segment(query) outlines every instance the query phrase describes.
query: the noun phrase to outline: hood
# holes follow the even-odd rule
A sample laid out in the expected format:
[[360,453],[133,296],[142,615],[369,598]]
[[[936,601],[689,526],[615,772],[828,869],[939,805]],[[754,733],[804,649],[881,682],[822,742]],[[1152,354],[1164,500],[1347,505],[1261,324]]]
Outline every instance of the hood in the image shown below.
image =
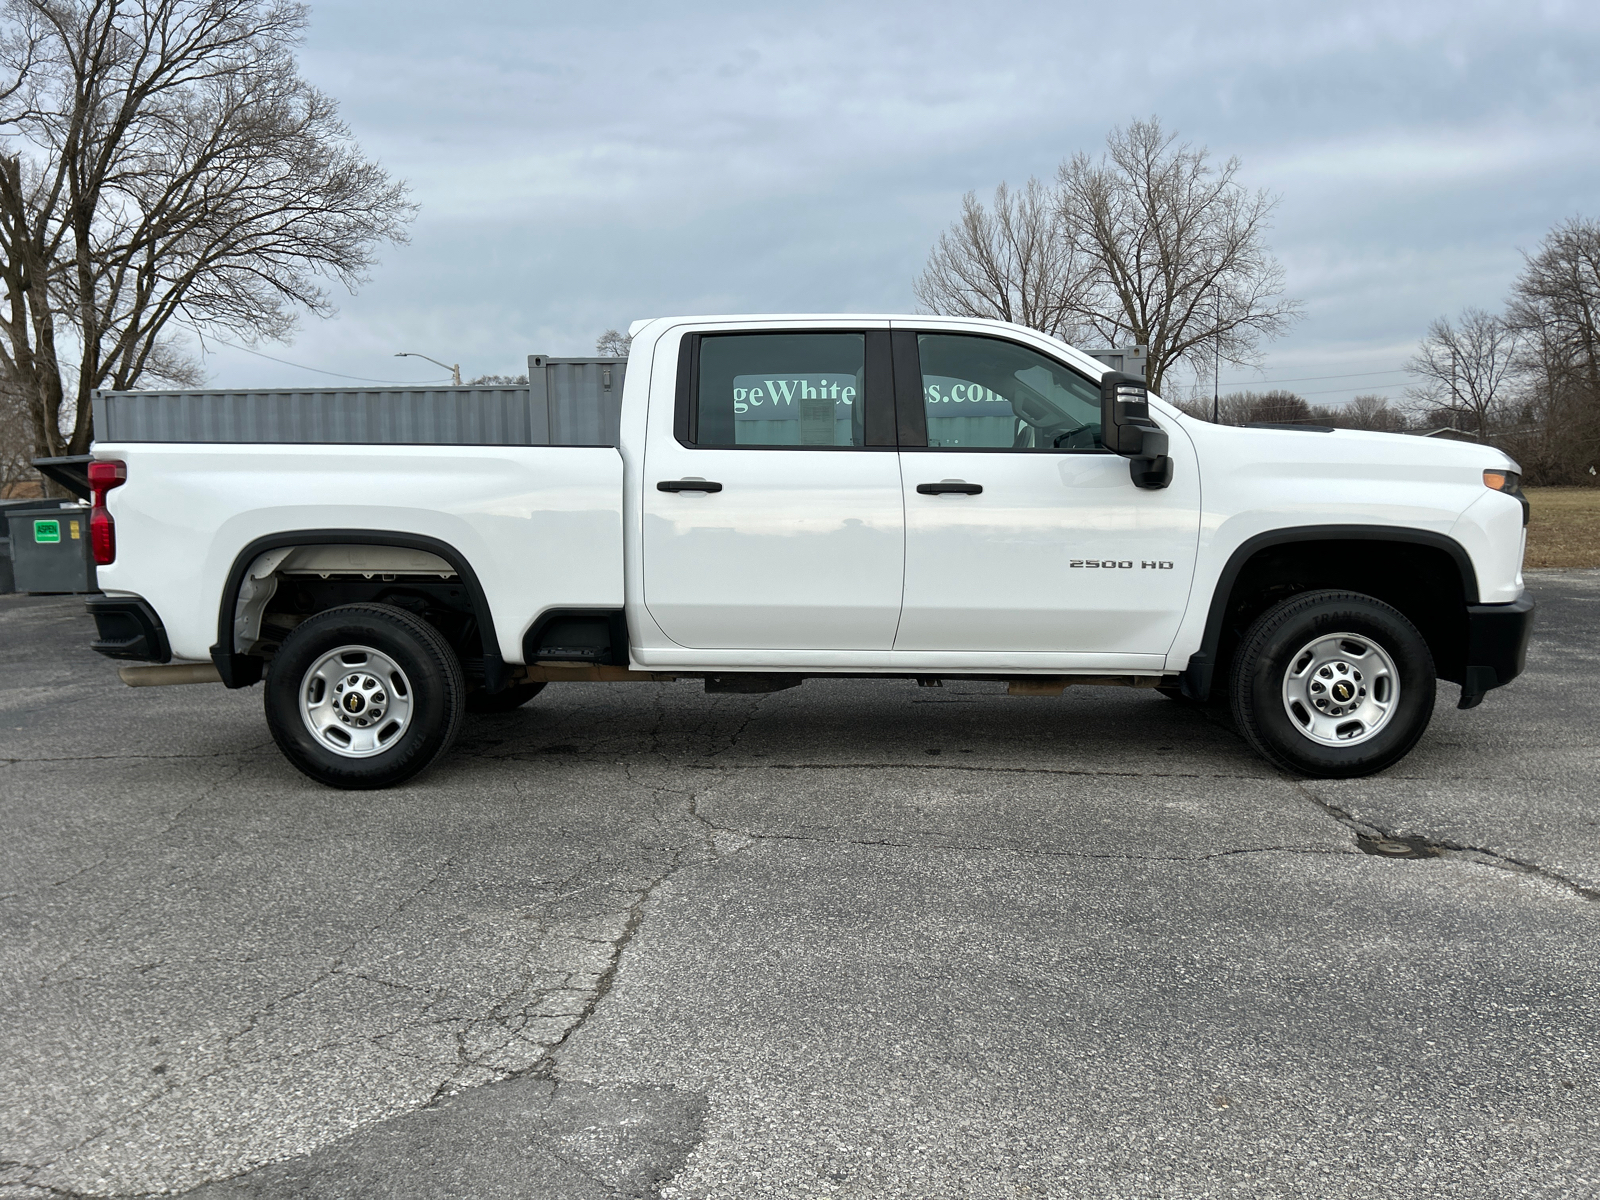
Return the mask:
[[1337,464],[1357,468],[1369,466],[1382,476],[1390,469],[1412,467],[1449,473],[1502,469],[1521,472],[1518,464],[1500,449],[1478,443],[1425,437],[1419,435],[1309,426],[1218,426],[1176,412],[1172,413],[1200,449],[1243,465],[1254,460],[1285,468],[1297,464]]

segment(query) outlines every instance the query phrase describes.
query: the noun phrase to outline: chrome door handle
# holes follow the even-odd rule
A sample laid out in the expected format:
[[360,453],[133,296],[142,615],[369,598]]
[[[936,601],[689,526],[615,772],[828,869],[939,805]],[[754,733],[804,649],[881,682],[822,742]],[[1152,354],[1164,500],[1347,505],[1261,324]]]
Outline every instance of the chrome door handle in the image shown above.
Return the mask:
[[660,481],[656,486],[659,491],[673,493],[694,492],[717,493],[724,489],[720,482],[688,479],[681,480]]
[[929,495],[952,494],[975,495],[981,494],[984,489],[981,485],[959,481],[951,481],[947,480],[935,483],[923,483],[916,486],[917,494]]

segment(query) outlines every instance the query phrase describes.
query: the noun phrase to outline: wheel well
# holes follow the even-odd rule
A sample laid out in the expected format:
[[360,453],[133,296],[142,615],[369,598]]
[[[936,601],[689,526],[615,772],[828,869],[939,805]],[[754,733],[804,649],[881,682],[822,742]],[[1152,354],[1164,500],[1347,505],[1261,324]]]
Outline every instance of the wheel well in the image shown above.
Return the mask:
[[258,638],[246,651],[269,658],[278,643],[300,622],[327,609],[357,603],[385,604],[408,611],[436,629],[462,660],[481,657],[481,641],[471,600],[458,579],[394,574],[366,576],[333,575],[325,576],[285,575],[263,608]]
[[1404,541],[1387,541],[1362,538],[1287,542],[1260,548],[1240,564],[1222,608],[1215,655],[1216,679],[1224,681],[1233,653],[1253,621],[1269,608],[1299,592],[1328,589],[1352,591],[1371,596],[1396,608],[1418,629],[1430,648],[1439,678],[1459,683],[1464,677],[1468,603],[1476,601],[1475,585],[1471,597],[1458,559],[1442,546]]
[[219,639],[211,654],[226,685],[237,688],[255,682],[283,639],[301,620],[331,607],[362,602],[390,604],[410,612],[434,626],[457,653],[470,686],[498,692],[510,678],[499,653],[493,623],[481,585],[464,556],[444,542],[423,536],[360,530],[313,530],[285,533],[256,540],[239,552],[224,588],[219,615]]

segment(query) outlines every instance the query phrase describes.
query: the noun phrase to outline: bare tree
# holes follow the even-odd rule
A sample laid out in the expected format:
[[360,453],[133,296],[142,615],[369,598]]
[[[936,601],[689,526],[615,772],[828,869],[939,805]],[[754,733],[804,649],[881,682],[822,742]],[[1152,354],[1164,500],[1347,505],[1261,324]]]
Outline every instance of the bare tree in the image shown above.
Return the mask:
[[[1344,406],[1311,405],[1302,397],[1289,391],[1275,390],[1264,393],[1244,391],[1221,395],[1217,406],[1220,423],[1235,425],[1255,423],[1316,423],[1341,428],[1389,432],[1406,432],[1410,427],[1407,415],[1377,394],[1358,395]],[[1189,416],[1209,422],[1213,416],[1212,397],[1196,391],[1186,398],[1177,400],[1177,406]]]
[[942,235],[914,289],[921,305],[936,313],[1003,318],[1076,342],[1091,336],[1105,344],[1147,346],[1146,377],[1161,392],[1175,364],[1209,367],[1216,356],[1235,365],[1253,362],[1260,339],[1279,335],[1298,315],[1299,304],[1282,296],[1282,270],[1263,241],[1276,200],[1265,192],[1248,192],[1236,179],[1240,166],[1236,158],[1214,166],[1206,150],[1181,143],[1154,118],[1111,131],[1099,162],[1081,153],[1061,165],[1054,189],[1031,179],[1019,195],[1000,185],[988,210],[971,192],[964,198],[961,218]]
[[[1304,398],[1285,390],[1274,390],[1262,393],[1247,390],[1223,394],[1217,399],[1216,412],[1218,423],[1226,425],[1243,425],[1262,422],[1273,423],[1294,423],[1323,418],[1326,410],[1311,407]],[[1177,400],[1177,406],[1188,415],[1197,419],[1210,422],[1213,416],[1213,398],[1197,391],[1188,398]]]
[[598,355],[606,357],[627,357],[631,347],[632,336],[625,335],[615,329],[607,329],[596,341],[596,351]]
[[487,374],[474,377],[467,382],[469,386],[491,385],[496,386],[527,386],[529,381],[527,375],[523,374],[514,376],[497,374]]
[[[39,477],[31,467],[32,451],[31,422],[29,406],[21,392],[6,380],[0,377],[0,499],[12,498],[21,485],[39,483]],[[5,536],[4,519],[0,516],[0,537]]]
[[1223,425],[1241,425],[1248,421],[1254,393],[1229,393],[1220,395],[1213,406],[1213,396],[1209,391],[1196,387],[1188,390],[1188,395],[1183,395],[1176,389],[1171,389],[1171,394],[1163,397],[1173,403],[1183,412],[1192,418],[1210,423],[1214,420]]
[[250,341],[287,336],[299,312],[331,313],[327,282],[353,287],[363,279],[381,242],[400,242],[413,212],[402,185],[361,155],[333,102],[298,76],[292,50],[306,22],[305,8],[292,0],[0,0],[0,285],[0,373],[27,397],[35,449],[44,455],[84,451],[92,436],[89,396],[96,387],[131,388],[146,378],[169,383],[197,383],[200,373],[175,340],[180,331],[228,333]]
[[1020,324],[1071,341],[1080,337],[1081,311],[1089,282],[1060,228],[1057,197],[1037,179],[1030,179],[1020,192],[1013,195],[1003,181],[995,191],[992,208],[987,210],[972,191],[963,196],[961,218],[942,234],[913,290],[919,302],[930,312],[948,315],[992,318]]
[[1299,314],[1299,302],[1283,298],[1283,270],[1263,242],[1276,199],[1264,191],[1250,192],[1236,180],[1241,164],[1236,157],[1214,166],[1206,149],[1180,142],[1153,117],[1110,132],[1106,154],[1097,162],[1080,152],[1061,167],[1058,178],[1060,227],[1075,260],[1085,260],[1092,285],[1080,303],[1080,315],[1108,345],[1133,344],[1148,346],[1147,380],[1158,393],[1175,364],[1211,365],[1214,354],[1233,365],[1253,362],[1261,338],[1280,335]]
[[1520,335],[1520,362],[1526,384],[1522,397],[1524,429],[1507,446],[1532,473],[1549,482],[1590,483],[1600,455],[1600,222],[1578,217],[1559,224],[1546,237],[1538,252],[1526,257],[1524,269],[1513,288],[1506,321]]
[[1551,230],[1537,254],[1526,257],[1524,270],[1514,286],[1507,324],[1523,334],[1538,334],[1543,359],[1587,388],[1595,397],[1600,398],[1600,222],[1575,217]]
[[1248,422],[1282,424],[1308,423],[1317,419],[1318,415],[1304,398],[1287,390],[1275,389],[1261,394],[1245,393],[1249,404]]
[[1386,397],[1375,394],[1364,394],[1356,396],[1340,409],[1329,411],[1330,422],[1340,427],[1383,432],[1404,432],[1411,426],[1407,415],[1400,409],[1391,405]]
[[1500,317],[1480,309],[1468,307],[1455,322],[1443,317],[1433,321],[1417,353],[1404,368],[1422,381],[1407,391],[1414,404],[1483,440],[1487,438],[1512,399],[1520,335]]

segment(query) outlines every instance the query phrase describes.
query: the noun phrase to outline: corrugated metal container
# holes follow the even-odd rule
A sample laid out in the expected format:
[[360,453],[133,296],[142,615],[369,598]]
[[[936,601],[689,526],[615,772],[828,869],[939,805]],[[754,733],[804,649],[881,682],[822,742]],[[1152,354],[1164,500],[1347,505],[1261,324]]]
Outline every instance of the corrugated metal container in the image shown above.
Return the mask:
[[545,404],[548,415],[548,442],[543,444],[560,445],[615,446],[619,439],[621,399],[627,364],[626,358],[582,359],[562,359],[532,354],[528,370],[535,411]]
[[1094,350],[1085,352],[1112,370],[1121,371],[1144,378],[1146,374],[1148,355],[1147,348],[1140,346],[1129,346],[1114,350]]
[[626,359],[558,359],[530,355],[529,386],[402,387],[288,390],[222,390],[97,392],[93,400],[96,439],[105,442],[337,444],[540,445],[616,446]]

